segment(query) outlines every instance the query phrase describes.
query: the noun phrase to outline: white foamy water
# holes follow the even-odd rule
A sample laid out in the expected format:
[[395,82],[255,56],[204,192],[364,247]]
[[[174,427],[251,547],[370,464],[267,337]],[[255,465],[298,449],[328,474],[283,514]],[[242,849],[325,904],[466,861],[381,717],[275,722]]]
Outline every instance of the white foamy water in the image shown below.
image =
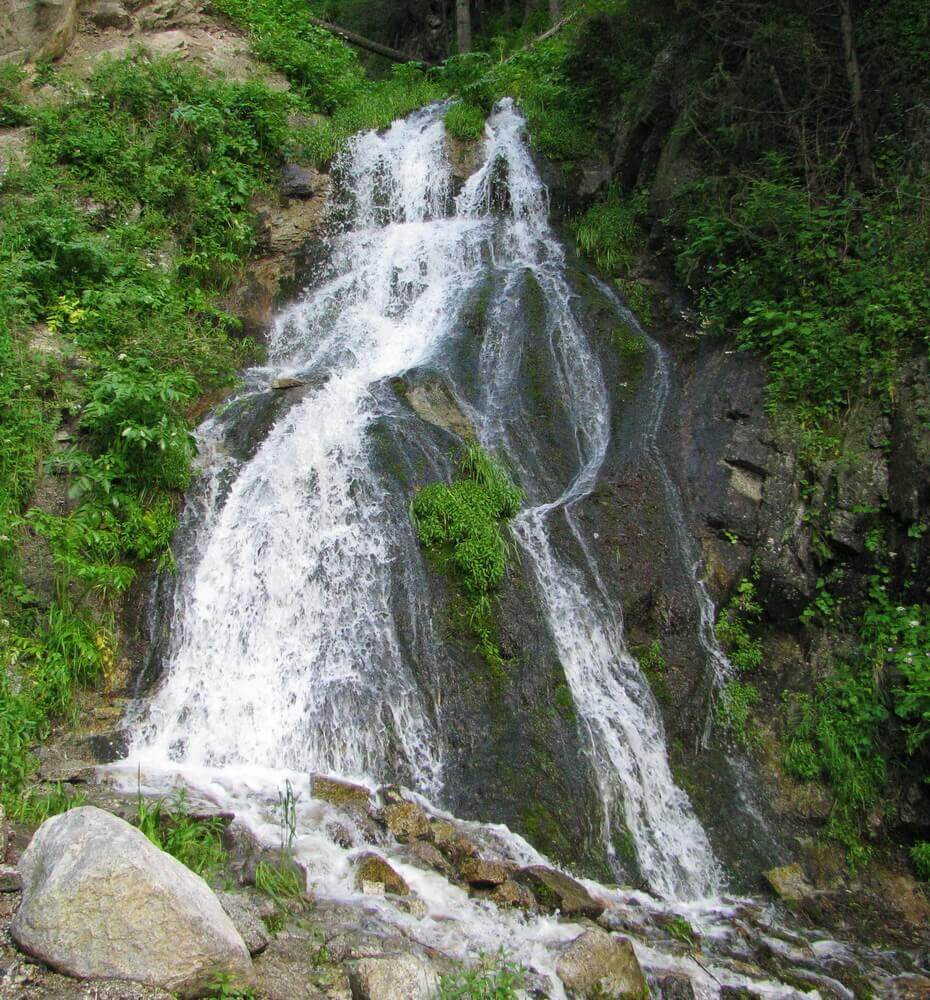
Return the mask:
[[[371,430],[380,415],[376,386],[440,355],[461,336],[461,309],[491,263],[507,285],[489,311],[477,394],[466,407],[485,446],[507,457],[531,500],[513,526],[577,709],[582,736],[603,802],[605,847],[627,828],[652,891],[670,900],[714,896],[721,879],[704,831],[670,773],[660,712],[623,635],[621,611],[611,607],[571,508],[594,488],[610,443],[610,401],[597,358],[574,314],[562,248],[549,226],[547,193],[532,163],[519,114],[506,102],[489,121],[487,161],[453,201],[440,112],[434,108],[353,141],[341,164],[351,221],[333,241],[328,281],[279,317],[270,347],[271,368],[250,373],[248,383],[261,389],[273,377],[307,375],[310,384],[271,429],[252,457],[242,463],[223,451],[221,423],[209,420],[200,433],[207,468],[194,523],[198,538],[178,581],[171,638],[162,679],[134,722],[130,760],[150,768],[224,769],[230,776],[284,770],[336,773],[378,783],[396,776],[433,799],[442,799],[444,757],[438,696],[423,691],[404,647],[391,598],[397,534],[411,531],[389,496],[372,459]],[[526,335],[545,345],[575,452],[556,489],[538,466],[533,434],[511,435],[507,417]],[[518,287],[529,273],[537,283],[546,308],[540,329],[508,322]],[[583,560],[568,558],[550,536],[555,522],[566,523]]]

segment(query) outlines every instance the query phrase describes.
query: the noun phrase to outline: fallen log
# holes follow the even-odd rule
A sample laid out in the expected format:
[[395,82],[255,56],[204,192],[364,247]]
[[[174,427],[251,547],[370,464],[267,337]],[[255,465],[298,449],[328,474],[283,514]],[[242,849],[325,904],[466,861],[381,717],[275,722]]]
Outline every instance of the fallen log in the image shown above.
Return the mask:
[[427,66],[437,65],[433,61],[406,53],[360,35],[355,32],[311,15],[307,15],[308,20],[313,24],[343,39],[350,44],[354,46],[376,54],[398,63],[422,63]]

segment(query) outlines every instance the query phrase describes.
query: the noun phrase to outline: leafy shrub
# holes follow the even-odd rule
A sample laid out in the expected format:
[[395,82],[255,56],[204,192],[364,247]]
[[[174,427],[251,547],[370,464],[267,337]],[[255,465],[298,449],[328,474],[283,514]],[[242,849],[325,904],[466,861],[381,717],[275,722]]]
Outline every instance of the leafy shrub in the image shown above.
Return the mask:
[[440,1000],[517,1000],[525,984],[525,972],[520,966],[512,962],[504,961],[502,957],[496,960],[485,957],[477,968],[465,969],[458,973],[442,976],[440,986]]
[[762,613],[762,609],[756,598],[755,587],[751,579],[744,579],[738,584],[736,593],[718,619],[715,628],[716,637],[727,653],[730,660],[737,669],[744,671],[756,669],[762,664],[762,642],[751,634],[750,625],[758,620]]
[[[711,212],[688,209],[684,235],[678,245],[678,271],[698,293],[707,325],[716,332],[735,332],[740,346],[765,356],[769,363],[770,397],[774,405],[792,410],[808,421],[821,422],[849,404],[852,396],[862,388],[886,392],[901,356],[923,337],[922,317],[930,306],[930,293],[918,274],[930,256],[930,241],[924,224],[895,207],[864,201],[856,195],[832,196],[817,201],[787,174],[783,161],[769,157],[769,177],[752,180],[723,206],[710,199]],[[692,191],[689,204],[708,205],[708,199]]]
[[753,710],[760,698],[758,690],[753,684],[730,680],[722,689],[715,710],[715,720],[721,731],[735,743],[742,746],[753,746],[758,740],[757,728],[753,721]]
[[459,477],[450,485],[437,483],[420,490],[413,501],[412,513],[419,539],[424,546],[445,558],[449,566],[455,569],[466,591],[475,596],[487,595],[500,585],[506,568],[507,545],[501,531],[502,524],[516,514],[523,497],[522,491],[512,483],[504,469],[480,447],[474,445],[466,448],[458,460]]
[[499,671],[503,664],[498,645],[492,599],[504,576],[508,549],[502,530],[504,523],[516,514],[523,499],[523,492],[512,483],[503,467],[476,444],[465,448],[457,461],[458,475],[452,484],[437,483],[422,489],[416,495],[411,506],[411,515],[420,541],[443,569],[452,573],[462,587],[465,606],[459,622],[478,637],[478,649],[491,667]]
[[601,270],[624,277],[628,276],[644,248],[643,233],[638,221],[645,212],[645,192],[639,192],[631,196],[626,195],[616,186],[611,186],[605,199],[594,204],[572,223],[572,228],[581,251],[592,260]]
[[7,128],[20,126],[27,123],[29,119],[28,110],[23,102],[20,87],[25,78],[25,74],[21,67],[11,62],[5,62],[0,65],[0,127]]

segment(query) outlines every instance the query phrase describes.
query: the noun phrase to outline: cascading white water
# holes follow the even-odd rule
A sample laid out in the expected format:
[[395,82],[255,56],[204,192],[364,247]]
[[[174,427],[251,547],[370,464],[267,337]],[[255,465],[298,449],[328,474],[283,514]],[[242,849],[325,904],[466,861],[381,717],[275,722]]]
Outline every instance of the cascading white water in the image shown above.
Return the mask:
[[[531,334],[547,343],[577,449],[578,463],[560,496],[521,512],[513,524],[514,533],[529,559],[554,642],[586,734],[604,808],[606,845],[610,853],[620,819],[634,840],[639,865],[654,891],[667,898],[709,896],[719,889],[719,873],[706,836],[684,793],[676,786],[669,766],[660,712],[648,684],[625,643],[619,612],[609,607],[592,559],[583,573],[560,556],[548,530],[553,518],[564,518],[587,553],[571,508],[593,490],[610,442],[610,399],[598,361],[573,313],[562,248],[549,225],[545,190],[526,148],[522,118],[508,105],[492,119],[493,135],[486,168],[472,180],[459,202],[467,209],[485,202],[488,179],[498,163],[505,162],[513,215],[507,247],[509,272],[516,277],[530,271],[543,292],[547,307],[544,327]],[[507,402],[514,390],[515,367],[505,359],[520,355],[519,345],[508,341],[506,323],[495,338],[487,338],[482,357],[483,388],[481,412],[475,414],[483,444],[491,450],[505,450],[528,484],[534,476],[520,456],[527,454],[525,441],[513,442],[506,423]]]
[[[507,102],[489,122],[488,159],[453,203],[440,109],[429,109],[379,135],[372,132],[353,141],[341,165],[351,202],[351,226],[333,241],[330,280],[281,316],[270,344],[273,370],[252,372],[249,380],[263,391],[272,377],[305,375],[311,384],[242,465],[223,453],[214,421],[202,430],[203,452],[210,455],[198,545],[179,582],[170,649],[161,683],[136,722],[130,757],[143,764],[317,770],[380,781],[397,774],[426,795],[441,795],[443,755],[437,708],[418,685],[402,646],[391,602],[393,534],[411,529],[395,517],[371,458],[370,431],[379,414],[375,385],[433,359],[460,334],[460,310],[490,261],[508,284],[489,320],[481,354],[478,399],[466,404],[483,444],[508,458],[533,504],[513,522],[579,715],[605,810],[605,843],[610,851],[621,820],[633,837],[641,870],[656,893],[669,898],[699,898],[719,890],[719,873],[704,832],[670,772],[660,713],[638,665],[625,646],[620,612],[610,606],[571,508],[593,490],[610,442],[610,402],[599,363],[574,315],[562,248],[548,224],[547,194],[527,151],[520,115]],[[540,470],[533,434],[512,435],[507,416],[523,346],[507,314],[527,273],[537,282],[545,302],[544,327],[529,333],[547,346],[577,459],[556,489]],[[563,555],[550,533],[562,518],[578,542],[585,568]],[[503,217],[494,204],[501,184],[509,206]]]

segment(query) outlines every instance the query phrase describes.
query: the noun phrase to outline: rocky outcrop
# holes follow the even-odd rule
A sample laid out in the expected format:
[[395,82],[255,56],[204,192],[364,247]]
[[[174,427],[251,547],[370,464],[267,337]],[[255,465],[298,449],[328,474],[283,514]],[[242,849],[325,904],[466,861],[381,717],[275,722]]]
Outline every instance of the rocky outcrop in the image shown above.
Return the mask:
[[410,802],[399,802],[388,805],[384,811],[384,817],[388,828],[392,834],[399,842],[403,843],[429,837],[431,832],[429,821],[423,809],[414,803]]
[[78,4],[76,0],[9,0],[0,10],[0,61],[53,60],[59,58],[67,48],[75,34]]
[[587,931],[573,941],[558,960],[557,973],[567,988],[578,996],[608,1000],[647,995],[648,987],[630,939],[611,936],[599,927]]
[[111,814],[88,805],[49,819],[36,833],[19,863],[24,885],[22,901],[11,926],[11,935],[21,949],[57,970],[82,979],[108,978],[133,981],[168,989],[183,997],[204,996],[219,973],[248,978],[252,967],[246,945],[205,881],[153,845],[142,833]]

